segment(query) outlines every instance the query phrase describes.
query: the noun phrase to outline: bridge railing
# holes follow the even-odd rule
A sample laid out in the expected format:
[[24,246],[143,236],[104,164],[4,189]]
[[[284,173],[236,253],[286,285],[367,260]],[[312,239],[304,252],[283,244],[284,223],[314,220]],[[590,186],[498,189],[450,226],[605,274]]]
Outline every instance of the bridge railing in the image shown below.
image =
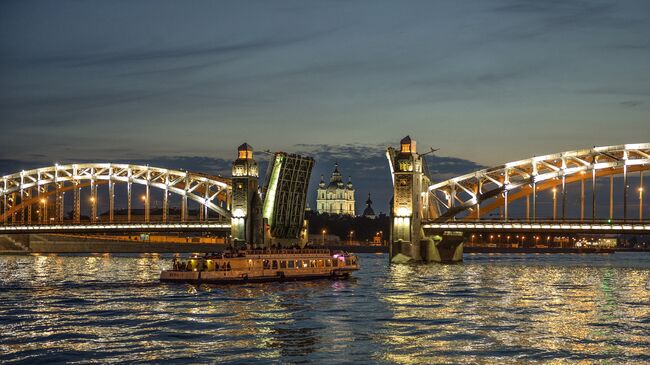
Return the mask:
[[[457,219],[444,222],[435,222],[438,223],[525,223],[548,224],[596,224],[600,225],[605,224],[650,224],[650,220],[626,219],[577,219],[573,218],[561,219],[541,219],[519,218],[510,218],[506,220],[495,218],[482,218],[480,219]],[[435,221],[423,221],[423,224],[432,223]]]

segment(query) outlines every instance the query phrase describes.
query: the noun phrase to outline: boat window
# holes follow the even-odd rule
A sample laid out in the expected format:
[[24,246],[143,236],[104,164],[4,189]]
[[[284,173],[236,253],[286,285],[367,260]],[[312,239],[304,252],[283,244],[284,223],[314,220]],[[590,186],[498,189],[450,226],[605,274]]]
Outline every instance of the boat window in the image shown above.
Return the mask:
[[297,263],[296,267],[298,268],[302,268],[303,267],[303,263],[302,260],[298,260]]
[[272,263],[272,269],[277,269],[278,267],[278,262],[277,260],[273,260]]
[[335,260],[332,260],[333,267],[337,267],[338,266],[338,262],[339,260],[337,259],[333,259]]
[[287,268],[287,262],[283,260],[281,260],[279,264],[280,266],[280,268]]
[[310,267],[316,267],[316,260],[310,260]]
[[294,266],[295,262],[292,260],[291,260],[287,262],[288,264],[288,268],[294,268],[295,264]]
[[331,259],[327,259],[326,261],[325,259],[325,265],[326,267],[330,267],[332,266]]
[[318,260],[317,265],[319,267],[324,267],[324,263],[323,260]]
[[263,263],[263,269],[268,269],[270,268],[270,264],[269,260],[264,260]]

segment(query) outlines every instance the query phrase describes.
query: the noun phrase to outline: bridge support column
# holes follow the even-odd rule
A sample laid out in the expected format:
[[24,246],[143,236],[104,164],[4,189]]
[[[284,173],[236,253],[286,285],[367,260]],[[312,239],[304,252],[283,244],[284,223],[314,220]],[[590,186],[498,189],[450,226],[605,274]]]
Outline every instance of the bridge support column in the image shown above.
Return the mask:
[[90,220],[93,224],[94,223],[96,222],[98,217],[97,212],[98,201],[97,198],[97,185],[95,181],[91,179],[91,184],[90,188],[91,198],[90,196],[91,206]]
[[585,187],[584,170],[581,174],[581,213],[580,218],[581,222],[584,222],[584,185]]
[[81,189],[78,185],[78,182],[75,182],[74,195],[74,207],[73,209],[74,223],[80,223],[80,203],[81,205],[80,199]]
[[59,223],[63,223],[64,222],[65,214],[65,192],[61,192],[60,196],[59,215]]
[[[12,210],[17,204],[17,197],[16,193],[12,193],[9,198],[9,203],[8,210]],[[14,211],[11,215],[11,222],[12,224],[16,224],[16,212]]]
[[[34,204],[29,203],[27,209],[28,210],[27,217],[27,223],[31,225],[32,221],[32,205]],[[32,191],[30,187],[27,191],[27,196],[29,201],[32,197]]]
[[643,220],[643,194],[644,190],[643,181],[643,171],[640,171],[640,175],[639,173],[640,178],[639,189],[638,188],[639,194],[639,221],[642,222]]
[[625,150],[624,154],[625,158],[624,159],[625,164],[623,167],[623,220],[627,220],[627,210],[628,203],[627,205],[628,195],[628,190],[627,161],[627,153]]
[[[596,198],[597,194],[596,179],[596,170],[594,170],[592,165],[592,222],[595,222],[596,218]],[[594,159],[594,164],[595,162],[595,157]]]
[[536,182],[534,181],[532,186],[533,192],[533,209],[532,207],[533,213],[533,221],[536,221],[537,215],[537,202],[536,204],[537,196],[537,189]]
[[132,219],[132,184],[129,177],[129,181],[127,184],[127,222],[131,223]]
[[55,222],[60,223],[62,220],[62,213],[61,215],[62,209],[61,207],[62,203],[62,194],[60,190],[61,186],[60,184],[56,184],[55,197],[55,212],[54,216]]
[[108,191],[109,199],[109,222],[112,223],[114,222],[114,209],[115,211],[114,202],[115,198],[114,187],[114,182],[111,180],[109,180],[109,193]]
[[201,209],[203,210],[203,217],[205,221],[207,221],[209,217],[209,212],[207,204],[206,204],[209,198],[210,185],[207,183],[206,182],[205,187],[204,197],[205,201],[204,204],[201,205]]
[[3,210],[2,208],[3,216],[3,224],[7,224],[8,222],[6,214],[7,212],[7,203],[8,199],[6,195],[7,194],[3,195],[3,200],[2,204]]
[[566,218],[566,177],[564,174],[562,177],[562,220],[565,220]]
[[146,223],[150,223],[150,189],[149,184],[150,178],[148,175],[147,180],[147,184],[145,188],[144,210],[144,219]]
[[508,190],[506,189],[503,194],[504,198],[504,215],[503,220],[506,221],[508,220]]
[[181,221],[184,222],[187,220],[187,212],[188,204],[187,197],[185,194],[182,198],[181,209]]
[[[3,194],[3,223],[6,224],[7,224],[7,215],[6,217],[7,209],[7,201],[8,199],[6,194]],[[3,189],[6,190],[7,188],[7,182],[5,178]]]
[[37,199],[38,205],[37,214],[38,224],[43,224],[44,206],[43,201],[41,197],[41,188],[37,186]]
[[168,222],[169,206],[169,193],[167,189],[166,188],[163,192],[164,196],[163,197],[162,219],[163,222]]
[[609,218],[610,220],[613,219],[613,175],[610,175],[610,192],[609,211]]

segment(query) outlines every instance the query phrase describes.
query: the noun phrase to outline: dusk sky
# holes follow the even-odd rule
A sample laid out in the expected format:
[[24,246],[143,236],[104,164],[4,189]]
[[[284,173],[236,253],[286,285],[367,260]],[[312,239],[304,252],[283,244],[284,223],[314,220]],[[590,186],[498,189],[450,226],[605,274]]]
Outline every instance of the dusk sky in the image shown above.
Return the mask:
[[0,15],[0,175],[56,162],[99,161],[144,162],[226,175],[237,146],[246,141],[257,149],[309,153],[317,159],[314,177],[330,172],[336,160],[358,185],[357,201],[363,201],[369,191],[381,197],[375,199],[380,210],[386,211],[390,179],[383,151],[409,133],[422,149],[441,148],[432,168],[437,179],[531,156],[586,147],[650,141],[650,1],[511,0],[439,1],[149,1],[1,1]]

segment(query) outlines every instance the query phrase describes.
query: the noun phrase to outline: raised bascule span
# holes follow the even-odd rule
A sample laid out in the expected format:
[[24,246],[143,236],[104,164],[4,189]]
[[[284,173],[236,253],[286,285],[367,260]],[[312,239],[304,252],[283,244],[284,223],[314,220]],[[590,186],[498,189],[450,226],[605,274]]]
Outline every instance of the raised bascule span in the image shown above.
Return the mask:
[[[387,155],[393,179],[394,193],[391,209],[391,260],[396,261],[458,261],[462,259],[462,235],[475,232],[510,233],[573,234],[577,233],[610,234],[650,234],[650,223],[643,215],[643,172],[650,169],[650,143],[631,144],[597,147],[538,156],[485,169],[432,184],[423,155],[417,153],[415,141],[408,136],[401,141],[399,149],[388,148]],[[599,195],[597,179],[609,179],[609,215],[601,217],[597,216],[596,200]],[[569,184],[580,184],[580,213],[579,217],[569,216],[567,198]],[[538,197],[542,191],[551,191],[553,195],[553,219],[538,216]],[[630,192],[629,179],[631,174],[638,175],[640,183],[634,193],[638,193],[638,217],[630,213]],[[509,209],[514,201],[525,200],[525,216],[513,216]],[[623,197],[622,216],[614,216],[614,191],[619,191]],[[585,182],[591,180],[591,202],[585,202]],[[483,218],[498,210],[498,220]],[[616,175],[622,176],[622,183],[615,186],[614,179]]]

